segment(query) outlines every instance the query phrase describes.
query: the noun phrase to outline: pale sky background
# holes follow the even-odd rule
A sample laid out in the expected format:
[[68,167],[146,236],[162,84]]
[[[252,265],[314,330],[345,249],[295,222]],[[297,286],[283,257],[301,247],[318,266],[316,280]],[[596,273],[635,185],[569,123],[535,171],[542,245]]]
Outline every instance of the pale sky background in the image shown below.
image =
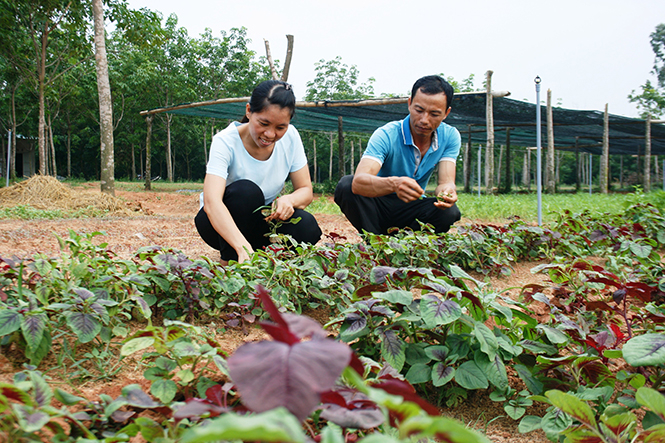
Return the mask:
[[339,55],[347,66],[356,65],[360,73],[359,82],[366,82],[369,77],[375,77],[375,94],[390,93],[405,95],[417,78],[425,75],[443,73],[460,81],[475,73],[476,87],[481,88],[486,70],[495,71],[492,80],[493,90],[509,90],[513,99],[536,102],[534,77],[541,76],[541,101],[546,100],[547,89],[552,89],[552,104],[572,109],[603,110],[607,102],[611,113],[637,118],[638,110],[626,97],[653,76],[654,55],[648,39],[658,23],[665,23],[665,0],[551,0],[547,1],[449,0],[343,0],[329,1],[307,0],[240,0],[230,1],[200,0],[128,0],[132,9],[146,8],[163,13],[164,19],[174,12],[178,18],[178,25],[187,29],[190,37],[198,37],[205,28],[211,28],[215,36],[234,27],[246,27],[251,49],[259,56],[265,55],[264,39],[269,41],[273,58],[284,62],[287,45],[286,34],[294,34],[294,49],[289,79],[299,100],[304,96],[307,82],[315,78],[315,63],[322,59],[329,61]]

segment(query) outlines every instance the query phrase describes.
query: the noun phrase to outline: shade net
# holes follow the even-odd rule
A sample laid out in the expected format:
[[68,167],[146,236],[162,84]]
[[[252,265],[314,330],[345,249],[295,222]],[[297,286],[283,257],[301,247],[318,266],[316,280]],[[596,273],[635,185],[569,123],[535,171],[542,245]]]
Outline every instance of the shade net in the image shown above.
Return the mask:
[[[406,98],[318,102],[298,102],[295,118],[291,122],[299,129],[316,131],[337,132],[340,116],[344,132],[370,133],[390,121],[403,119],[408,113]],[[604,113],[599,111],[573,110],[556,107],[552,110],[555,148],[602,154],[604,123]],[[532,147],[537,146],[536,111],[535,104],[503,97],[493,99],[495,145],[504,145],[509,142],[511,146]],[[486,93],[456,94],[453,100],[452,111],[445,121],[460,130],[464,143],[471,139],[472,143],[485,145],[487,141],[486,124]],[[613,155],[644,155],[646,126],[644,120],[609,114],[609,152]],[[222,119],[239,120],[244,115],[247,97],[221,102],[204,102],[146,111],[150,113],[166,112],[175,114]],[[665,155],[665,124],[651,124],[651,155]],[[541,147],[547,147],[547,116],[546,107],[541,105]]]

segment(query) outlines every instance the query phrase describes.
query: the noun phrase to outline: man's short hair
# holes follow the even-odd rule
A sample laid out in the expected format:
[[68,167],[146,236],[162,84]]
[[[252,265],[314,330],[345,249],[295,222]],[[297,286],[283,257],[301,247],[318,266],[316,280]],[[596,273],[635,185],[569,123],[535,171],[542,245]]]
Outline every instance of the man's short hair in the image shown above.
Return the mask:
[[447,106],[451,108],[454,92],[453,87],[444,79],[438,75],[429,75],[420,78],[414,83],[411,94],[411,100],[413,100],[417,91],[419,90],[425,94],[432,95],[440,93],[445,93],[447,100]]

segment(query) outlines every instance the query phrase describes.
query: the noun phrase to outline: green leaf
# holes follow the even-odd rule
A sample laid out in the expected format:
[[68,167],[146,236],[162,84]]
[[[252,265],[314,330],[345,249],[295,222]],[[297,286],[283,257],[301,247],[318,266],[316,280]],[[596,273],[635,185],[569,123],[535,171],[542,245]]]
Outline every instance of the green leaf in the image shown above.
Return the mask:
[[590,406],[573,395],[557,390],[550,390],[545,393],[546,397],[551,401],[553,405],[577,420],[589,426],[594,427],[597,425],[593,411]]
[[431,368],[426,364],[420,363],[414,365],[410,367],[405,377],[408,381],[412,384],[424,383],[430,381],[431,377]]
[[400,290],[391,290],[384,292],[373,292],[372,295],[374,298],[384,300],[391,303],[399,304],[407,306],[413,302],[413,295],[410,291]]
[[430,362],[431,358],[424,347],[427,344],[421,344],[407,343],[405,353],[406,360],[410,365],[421,364],[426,364]]
[[659,392],[651,388],[642,387],[637,390],[635,397],[637,401],[640,405],[645,406],[658,415],[665,420],[665,397]]
[[487,377],[474,361],[466,361],[457,368],[455,375],[455,381],[462,387],[468,390],[484,389],[488,388],[489,384]]
[[93,340],[98,335],[101,330],[102,326],[96,315],[89,314],[78,312],[71,312],[67,317],[67,323],[72,331],[76,334],[81,343],[87,343]]
[[305,436],[301,426],[297,419],[285,409],[281,407],[263,413],[240,415],[233,413],[228,413],[210,420],[206,426],[197,426],[186,430],[181,439],[181,443],[205,442],[225,440],[223,441],[253,441],[272,442],[305,443]]
[[549,345],[544,343],[531,340],[523,340],[517,343],[534,354],[544,354],[553,355],[559,352],[555,346]]
[[386,330],[381,334],[382,338],[381,343],[381,355],[390,365],[398,371],[400,372],[405,362],[405,344],[403,340],[397,336],[395,332],[391,330]]
[[517,420],[521,418],[525,413],[526,409],[522,407],[518,407],[513,405],[508,404],[504,406],[504,409],[508,416],[512,418],[513,420]]
[[153,382],[150,389],[150,393],[159,399],[162,403],[169,404],[174,398],[177,391],[177,387],[176,383],[172,380],[162,379],[158,379]]
[[474,356],[474,360],[478,366],[483,372],[491,384],[501,391],[504,391],[508,388],[509,384],[506,368],[504,363],[498,354],[495,355],[494,359],[490,360],[487,355],[481,352],[476,352]]
[[543,331],[547,337],[550,342],[556,344],[566,344],[569,340],[569,336],[564,332],[558,329],[549,326],[543,325],[538,325],[536,329]]
[[516,364],[514,367],[519,376],[524,382],[528,390],[533,394],[541,394],[544,388],[543,383],[538,380],[525,365]]
[[421,298],[420,305],[421,314],[424,321],[428,328],[433,328],[440,325],[446,325],[460,318],[462,314],[462,309],[456,301],[452,300],[442,300],[431,294],[426,294]]
[[432,371],[431,376],[434,386],[439,387],[444,385],[453,379],[455,372],[455,368],[450,366],[446,366],[443,362],[438,362],[432,367]]
[[665,334],[653,333],[650,333],[634,337],[623,345],[623,356],[626,362],[632,366],[636,367],[641,366],[656,366],[665,364]]
[[541,422],[541,427],[550,441],[557,442],[560,436],[568,427],[572,425],[573,421],[571,417],[557,409],[553,408],[542,417]]
[[139,351],[147,348],[153,345],[155,341],[155,337],[139,337],[128,341],[123,345],[120,352],[122,356],[127,356]]
[[54,393],[54,397],[64,405],[67,406],[71,406],[78,403],[86,400],[85,398],[74,395],[60,389],[56,388]]
[[4,336],[10,334],[19,329],[21,323],[22,315],[15,310],[8,310],[10,309],[0,312],[0,336]]
[[23,335],[30,350],[34,351],[39,345],[42,340],[46,328],[47,316],[44,314],[34,314],[30,315],[25,315],[21,321],[21,330]]
[[648,258],[651,253],[652,249],[652,247],[648,245],[640,244],[632,242],[631,242],[629,246],[630,249],[633,254],[640,258]]
[[481,351],[487,355],[491,361],[493,360],[496,354],[498,347],[498,342],[492,331],[488,327],[482,323],[476,321],[473,333],[480,345]]
[[531,432],[535,430],[541,429],[541,422],[542,418],[540,417],[527,415],[522,418],[518,427],[518,431],[523,434],[526,433]]

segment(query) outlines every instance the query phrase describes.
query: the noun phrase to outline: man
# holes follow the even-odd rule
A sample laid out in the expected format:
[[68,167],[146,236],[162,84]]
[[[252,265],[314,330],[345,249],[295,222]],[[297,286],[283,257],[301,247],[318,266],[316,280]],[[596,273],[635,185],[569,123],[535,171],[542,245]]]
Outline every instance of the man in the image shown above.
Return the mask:
[[[431,224],[437,233],[447,232],[452,224],[459,220],[462,215],[456,205],[455,164],[461,146],[461,138],[458,130],[442,121],[450,114],[453,95],[453,87],[439,76],[433,75],[420,78],[414,85],[408,103],[409,114],[404,120],[391,122],[376,130],[371,137],[354,175],[347,175],[340,180],[335,191],[335,201],[352,224],[361,233],[365,231],[377,234],[387,234],[391,227],[420,230],[419,222]],[[425,189],[432,173],[438,166],[438,179],[435,194],[438,198],[423,198]]]

